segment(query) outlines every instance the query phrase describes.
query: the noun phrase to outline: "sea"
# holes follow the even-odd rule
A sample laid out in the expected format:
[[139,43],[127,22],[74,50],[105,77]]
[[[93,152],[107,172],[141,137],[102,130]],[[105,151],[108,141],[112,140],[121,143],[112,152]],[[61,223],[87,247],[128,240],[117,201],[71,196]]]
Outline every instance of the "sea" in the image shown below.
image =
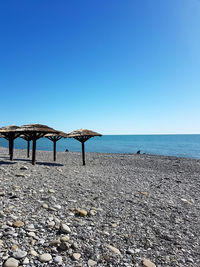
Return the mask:
[[[135,153],[140,150],[142,155],[143,153],[157,155],[174,156],[190,158],[200,159],[200,134],[186,135],[182,134],[182,135],[176,134],[178,135],[105,135],[101,137],[94,137],[88,140],[85,144],[85,151],[88,152],[115,153],[119,153],[126,154]],[[81,143],[74,139],[69,138],[65,139],[62,139],[57,142],[57,151],[62,151],[64,152],[67,148],[69,151],[76,152],[81,151]],[[49,151],[53,150],[53,143],[46,138],[42,138],[37,141],[37,150],[45,150]],[[26,149],[28,143],[23,139],[17,138],[14,143],[14,148],[19,149]],[[0,146],[8,147],[8,141],[3,138],[0,138]]]

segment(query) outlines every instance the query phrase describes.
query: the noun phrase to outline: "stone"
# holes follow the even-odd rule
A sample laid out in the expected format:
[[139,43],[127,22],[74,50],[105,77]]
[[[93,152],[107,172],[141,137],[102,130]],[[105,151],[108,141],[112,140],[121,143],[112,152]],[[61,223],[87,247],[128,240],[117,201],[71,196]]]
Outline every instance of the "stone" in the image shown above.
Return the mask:
[[54,262],[59,263],[57,264],[62,264],[62,256],[57,256],[54,258]]
[[95,216],[97,212],[96,210],[92,209],[91,209],[89,213],[91,216]]
[[87,215],[87,211],[82,209],[77,209],[76,212],[79,216],[85,217]]
[[186,262],[193,263],[194,263],[194,260],[193,259],[189,257],[189,258],[186,259]]
[[61,249],[59,250],[65,251],[69,249],[70,247],[70,246],[67,242],[63,242],[61,243],[59,248]]
[[118,255],[121,255],[121,252],[119,251],[120,250],[110,245],[108,245],[108,248],[113,252]]
[[61,226],[61,228],[60,228],[63,233],[71,233],[71,231],[69,227],[65,224],[62,223]]
[[13,226],[19,228],[24,226],[24,222],[23,222],[20,220],[16,220],[13,224]]
[[51,248],[51,252],[54,254],[58,253],[57,246],[56,248],[55,246]]
[[60,237],[60,241],[65,242],[69,241],[70,238],[69,235],[64,235]]
[[73,253],[72,258],[75,260],[79,260],[81,256],[81,254],[79,253]]
[[42,206],[44,209],[48,209],[48,205],[45,203],[43,203]]
[[30,237],[34,237],[32,238],[36,237],[36,234],[33,232],[29,232],[26,234]]
[[33,224],[28,225],[26,226],[26,230],[31,232],[36,230],[35,229],[35,228]]
[[190,204],[192,203],[188,200],[183,198],[181,198],[182,201],[186,203]]
[[42,245],[44,245],[45,241],[45,240],[41,238],[41,239],[38,240],[38,243]]
[[143,265],[147,267],[156,267],[156,265],[149,260],[147,259],[143,259]]
[[40,262],[48,262],[52,260],[52,256],[48,253],[43,253],[45,254],[41,254],[39,257]]
[[49,189],[49,193],[55,193],[55,190],[51,189]]
[[55,222],[54,221],[50,221],[49,223],[48,221],[48,228],[53,228],[55,226]]
[[17,246],[19,245],[13,244],[11,248],[12,251],[14,251],[18,250],[19,247]]
[[56,211],[57,209],[53,207],[49,207],[49,210],[52,211]]
[[127,251],[127,255],[128,254],[132,255],[136,253],[135,252],[133,249],[129,248]]
[[7,225],[9,226],[13,226],[13,223],[9,221],[7,221]]
[[34,250],[32,249],[30,252],[31,255],[35,257],[39,254]]
[[7,259],[4,265],[4,267],[18,267],[19,265],[19,261],[14,258],[10,257],[12,258]]
[[62,208],[61,205],[57,204],[58,205],[54,205],[53,208],[57,210],[60,210]]
[[140,251],[140,249],[135,249],[135,253],[139,253]]
[[36,241],[36,240],[31,237],[30,239],[31,243],[31,246],[34,246]]
[[17,259],[20,259],[26,257],[27,253],[26,251],[23,251],[19,249],[20,250],[15,250],[17,251],[13,252],[13,257]]
[[93,266],[97,265],[97,262],[91,259],[89,259],[88,262],[88,266]]
[[71,245],[72,248],[74,249],[78,249],[78,244],[75,242],[74,241]]
[[23,265],[29,264],[29,259],[26,257],[23,261]]
[[56,247],[60,245],[61,243],[59,239],[55,240],[54,240],[49,243],[50,246],[52,246]]

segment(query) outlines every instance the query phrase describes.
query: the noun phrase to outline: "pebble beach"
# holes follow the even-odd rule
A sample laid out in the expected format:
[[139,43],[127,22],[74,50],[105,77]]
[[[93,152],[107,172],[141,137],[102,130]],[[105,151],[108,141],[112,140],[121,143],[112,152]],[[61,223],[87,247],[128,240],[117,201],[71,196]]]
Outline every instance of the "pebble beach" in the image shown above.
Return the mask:
[[37,151],[37,163],[34,167],[26,156],[26,150],[14,150],[14,161],[9,161],[8,149],[0,147],[0,266],[11,267],[54,266],[73,267],[98,266],[153,267],[158,266],[171,267],[175,266],[180,267],[184,266],[191,267],[200,266],[200,160],[174,157],[147,155],[125,154],[86,153],[86,166],[82,166],[81,152],[57,152],[57,161],[53,162],[53,152]]

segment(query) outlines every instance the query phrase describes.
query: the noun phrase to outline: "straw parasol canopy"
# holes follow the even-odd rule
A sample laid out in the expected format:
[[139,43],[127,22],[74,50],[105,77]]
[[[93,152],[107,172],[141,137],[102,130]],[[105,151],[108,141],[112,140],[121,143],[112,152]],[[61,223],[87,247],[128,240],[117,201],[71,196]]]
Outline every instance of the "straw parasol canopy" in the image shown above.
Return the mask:
[[21,135],[20,134],[18,131],[18,129],[21,127],[14,125],[8,125],[10,126],[1,127],[0,130],[1,137],[2,137],[8,140],[9,142],[9,150],[10,160],[13,160],[13,154],[14,140]]
[[17,130],[20,131],[22,135],[24,135],[29,138],[36,139],[34,138],[38,139],[42,137],[46,134],[50,133],[54,133],[56,134],[60,132],[46,125],[36,124],[26,124],[28,125],[23,125]]
[[82,155],[83,165],[85,165],[85,152],[84,143],[89,139],[96,136],[102,136],[102,135],[96,132],[86,129],[78,129],[80,130],[76,130],[68,134],[68,138],[73,138],[77,140],[82,143]]
[[60,132],[46,125],[38,124],[28,124],[26,125],[22,125],[18,130],[21,134],[22,138],[26,139],[28,141],[32,140],[33,144],[32,149],[32,164],[35,165],[36,163],[36,141],[40,138],[44,137],[47,134],[57,134]]
[[53,142],[53,160],[56,161],[56,142],[60,140],[62,138],[67,138],[68,136],[68,134],[61,131],[60,130],[58,134],[53,133],[49,133],[44,136],[45,137],[51,141]]

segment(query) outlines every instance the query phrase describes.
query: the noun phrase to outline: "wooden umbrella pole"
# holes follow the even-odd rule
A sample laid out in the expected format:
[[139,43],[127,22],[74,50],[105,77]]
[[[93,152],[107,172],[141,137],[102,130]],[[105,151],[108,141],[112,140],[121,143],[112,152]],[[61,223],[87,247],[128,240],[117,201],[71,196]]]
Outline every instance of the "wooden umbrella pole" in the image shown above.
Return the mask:
[[85,165],[85,154],[84,141],[80,142],[82,143],[82,155],[83,165]]
[[30,140],[27,140],[27,156],[29,159],[30,153]]
[[9,139],[10,143],[10,159],[12,162],[13,158],[13,149],[14,139],[12,138]]
[[35,165],[36,163],[36,136],[34,135],[33,139],[32,143],[33,141],[32,148],[32,165]]
[[53,142],[54,155],[53,160],[56,161],[56,141],[58,140],[54,139]]
[[11,155],[11,143],[10,138],[8,139],[9,145],[9,155]]

